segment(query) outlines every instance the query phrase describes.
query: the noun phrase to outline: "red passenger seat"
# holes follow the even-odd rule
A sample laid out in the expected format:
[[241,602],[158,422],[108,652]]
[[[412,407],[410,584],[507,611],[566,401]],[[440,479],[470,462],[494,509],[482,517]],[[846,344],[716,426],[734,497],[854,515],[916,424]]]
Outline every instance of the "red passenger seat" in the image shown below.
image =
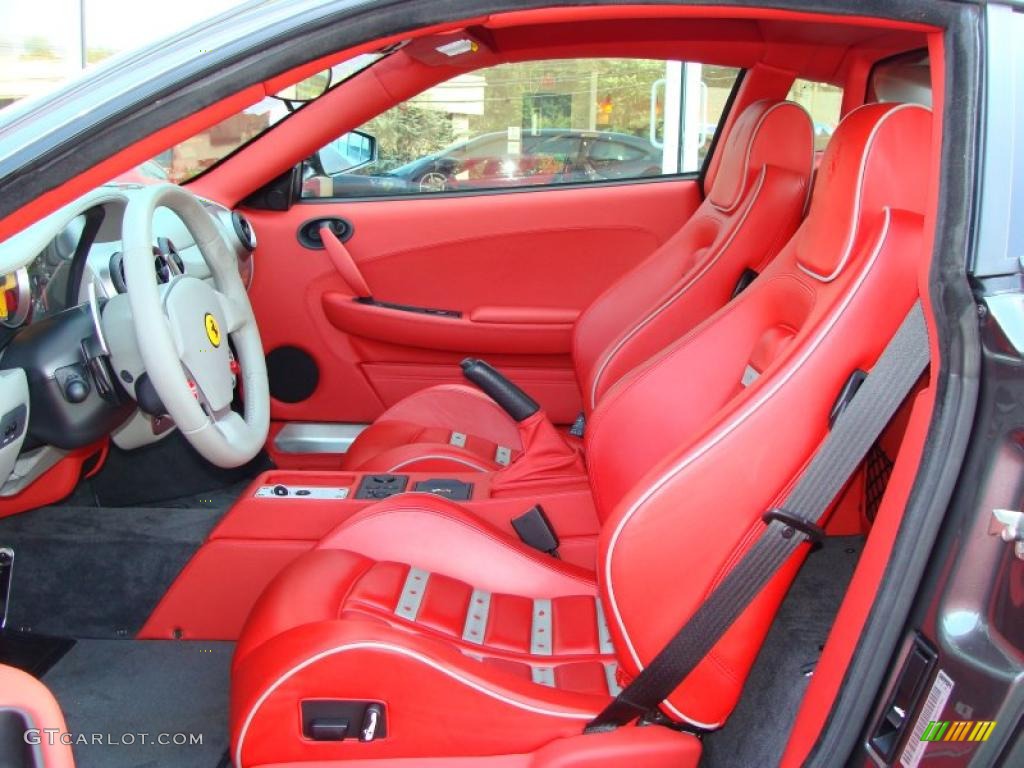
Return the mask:
[[[256,604],[239,641],[233,668],[231,731],[236,766],[339,760],[413,759],[416,765],[451,765],[457,756],[473,757],[472,765],[569,765],[558,758],[573,755],[572,765],[696,765],[701,745],[694,735],[656,726],[582,735],[584,725],[659,652],[763,531],[762,513],[778,504],[827,433],[831,406],[853,370],[870,370],[918,296],[932,115],[922,106],[873,104],[851,112],[837,130],[823,159],[808,218],[758,280],[731,302],[658,353],[602,396],[586,434],[590,478],[602,523],[598,573],[593,575],[527,548],[445,500],[420,494],[396,496],[355,515],[279,575]],[[720,727],[730,714],[783,595],[808,550],[805,543],[765,587],[660,708],[668,719],[702,730]],[[312,715],[335,707],[358,711],[349,738],[321,742],[302,734]],[[371,740],[358,739],[367,712],[378,712]]]
[[[738,118],[724,147],[720,169],[706,200],[674,236],[598,298],[580,317],[574,329],[573,358],[583,395],[585,414],[589,415],[612,386],[640,364],[727,303],[747,269],[758,273],[778,252],[799,225],[806,203],[813,155],[813,128],[808,114],[796,103],[760,101],[749,106]],[[556,437],[543,412],[519,425],[484,393],[470,386],[444,385],[419,391],[389,409],[355,441],[344,458],[344,469],[368,471],[494,471],[532,451],[540,454]]]

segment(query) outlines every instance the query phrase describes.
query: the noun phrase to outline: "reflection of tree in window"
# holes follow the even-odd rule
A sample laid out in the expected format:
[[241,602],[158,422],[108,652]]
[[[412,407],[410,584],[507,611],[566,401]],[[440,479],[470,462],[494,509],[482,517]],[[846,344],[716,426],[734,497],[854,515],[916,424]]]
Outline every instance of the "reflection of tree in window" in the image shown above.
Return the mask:
[[[372,177],[374,182],[343,187],[336,183],[333,190],[350,189],[359,194],[395,194],[407,191],[461,190],[655,176],[672,172],[672,152],[683,154],[682,140],[663,146],[669,87],[686,89],[686,75],[695,73],[678,62],[636,59],[569,59],[504,64],[459,75],[427,90],[359,127],[377,138],[378,161],[357,168],[351,173]],[[735,68],[698,65],[701,77],[699,92],[685,95],[700,98],[700,122],[694,129],[692,113],[673,106],[672,118],[686,121],[683,131],[698,131],[696,158],[692,141],[688,145],[685,171],[698,170],[688,166],[708,147],[739,71]]]
[[[639,136],[648,135],[650,119],[650,92],[652,84],[664,75],[665,63],[661,61],[632,59],[580,59],[576,60],[541,61],[501,65],[481,71],[487,83],[484,114],[470,117],[471,132],[478,134],[517,126],[527,130],[534,127],[528,105],[541,99],[540,124],[535,127],[616,131]],[[598,126],[598,103],[611,106],[606,115],[609,119]]]
[[449,145],[455,138],[451,115],[405,103],[385,112],[365,125],[363,130],[377,138],[379,161],[366,172],[378,173],[387,171],[439,151]]

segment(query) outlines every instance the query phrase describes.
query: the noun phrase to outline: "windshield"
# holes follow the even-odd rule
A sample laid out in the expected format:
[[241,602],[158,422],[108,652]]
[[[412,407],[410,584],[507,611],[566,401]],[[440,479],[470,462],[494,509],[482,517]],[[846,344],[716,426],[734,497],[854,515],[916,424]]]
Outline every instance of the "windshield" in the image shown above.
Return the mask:
[[119,180],[143,181],[160,177],[179,184],[190,180],[266,132],[291,114],[379,60],[384,53],[370,53],[357,56],[298,83],[273,96],[265,97],[260,101],[161,153]]

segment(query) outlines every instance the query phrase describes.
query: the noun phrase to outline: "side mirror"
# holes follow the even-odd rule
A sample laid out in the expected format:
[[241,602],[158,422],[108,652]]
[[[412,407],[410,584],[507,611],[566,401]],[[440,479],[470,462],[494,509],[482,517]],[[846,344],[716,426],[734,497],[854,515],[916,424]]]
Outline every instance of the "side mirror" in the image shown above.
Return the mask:
[[333,176],[349,172],[373,162],[378,158],[378,147],[376,137],[360,131],[353,131],[343,135],[319,150],[317,156],[321,170],[325,175]]

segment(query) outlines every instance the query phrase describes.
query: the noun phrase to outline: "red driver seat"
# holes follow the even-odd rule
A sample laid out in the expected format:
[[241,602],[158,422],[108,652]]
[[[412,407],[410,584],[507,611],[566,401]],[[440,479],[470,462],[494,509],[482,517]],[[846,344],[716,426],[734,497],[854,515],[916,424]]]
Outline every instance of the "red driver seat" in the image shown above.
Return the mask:
[[[579,318],[574,329],[573,358],[584,397],[585,414],[589,415],[608,390],[627,373],[728,302],[745,270],[760,271],[778,252],[799,225],[806,203],[813,159],[813,128],[805,109],[793,103],[761,101],[748,106],[739,117],[724,147],[722,164],[707,199],[674,236],[598,298]],[[519,425],[491,399],[472,386],[442,385],[416,392],[388,410],[354,442],[344,459],[344,469],[370,471],[495,471],[537,446],[538,454],[553,440],[560,442],[542,411]]]
[[[764,274],[738,297],[622,381],[601,401],[586,435],[590,477],[602,522],[598,573],[594,575],[527,548],[448,501],[420,493],[397,496],[361,511],[282,572],[255,605],[235,651],[231,708],[232,743],[237,767],[304,762],[409,760],[391,765],[481,765],[506,766],[697,765],[701,744],[694,735],[656,726],[582,735],[583,727],[672,637],[763,530],[762,513],[777,505],[828,431],[829,412],[843,384],[855,369],[869,370],[918,297],[932,115],[922,106],[873,104],[854,111],[840,124],[823,159],[808,218]],[[802,545],[661,707],[666,717],[694,728],[717,729],[729,716],[782,597],[809,547]],[[339,731],[339,711],[352,721],[344,740],[316,741],[304,729]],[[365,724],[374,738],[359,739]]]

